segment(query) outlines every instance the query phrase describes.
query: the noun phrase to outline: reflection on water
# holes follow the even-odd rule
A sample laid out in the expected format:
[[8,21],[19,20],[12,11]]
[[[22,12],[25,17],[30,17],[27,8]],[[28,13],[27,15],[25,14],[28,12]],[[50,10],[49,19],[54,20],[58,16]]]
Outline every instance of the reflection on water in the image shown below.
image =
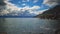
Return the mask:
[[44,19],[32,18],[0,18],[0,32],[7,32],[9,34],[38,34],[42,33],[49,34],[53,34],[53,31],[60,28],[60,20],[52,20]]

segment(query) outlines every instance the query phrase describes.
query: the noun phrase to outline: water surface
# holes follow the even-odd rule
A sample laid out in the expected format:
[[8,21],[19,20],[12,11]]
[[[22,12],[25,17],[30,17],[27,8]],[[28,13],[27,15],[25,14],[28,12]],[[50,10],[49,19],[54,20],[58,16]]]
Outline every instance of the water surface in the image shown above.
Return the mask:
[[0,32],[7,32],[9,34],[38,34],[42,33],[47,34],[53,34],[53,33],[56,29],[60,28],[60,21],[58,20],[45,19],[33,18],[0,18]]

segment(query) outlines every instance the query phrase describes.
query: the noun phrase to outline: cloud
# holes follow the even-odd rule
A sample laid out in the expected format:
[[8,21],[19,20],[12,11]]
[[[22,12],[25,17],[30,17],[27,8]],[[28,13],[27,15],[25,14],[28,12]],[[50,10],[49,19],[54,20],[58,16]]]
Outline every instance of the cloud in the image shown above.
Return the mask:
[[14,4],[12,4],[8,2],[10,0],[0,0],[0,15],[6,14],[10,11],[6,11],[9,9],[6,8],[10,8],[10,10],[12,5],[12,9]]
[[33,3],[39,2],[38,1],[38,0],[34,0]]
[[6,3],[4,1],[6,0],[0,0],[0,5],[6,5]]
[[32,7],[26,6],[21,9],[26,10],[36,10],[40,9],[40,6],[34,6]]
[[0,0],[0,12],[6,8],[5,5],[7,4],[3,1],[8,1],[6,0]]
[[34,7],[27,6],[20,8],[22,7],[17,7],[17,6],[7,1],[10,1],[8,0],[4,0],[4,4],[5,3],[7,4],[4,6],[0,6],[0,8],[6,8],[2,10],[0,10],[1,11],[3,12],[0,12],[0,16],[1,15],[7,14],[13,12],[19,12],[17,11],[21,12],[25,12],[26,10],[30,12],[33,12],[41,8],[39,7],[41,6],[32,6]]
[[[16,5],[9,2],[8,1],[10,0],[4,0],[3,2],[7,5],[1,6],[0,7],[1,8],[4,10],[0,10],[1,11],[3,12],[0,12],[0,15],[9,14],[7,13],[16,12],[21,12],[19,13],[24,12],[26,11],[26,10],[30,12],[28,13],[40,14],[44,11],[46,10],[38,10],[42,7],[38,6],[35,6],[31,7],[26,5],[25,7],[17,7]],[[3,9],[4,8],[6,9]]]
[[59,4],[60,2],[60,0],[44,0],[43,4],[49,5],[50,6],[54,6]]
[[8,13],[10,13],[6,10],[2,10],[2,12],[0,12],[1,17],[2,16]]
[[32,11],[29,13],[33,14],[31,13],[37,14],[35,15],[41,14],[45,11],[49,9],[44,9],[46,10],[39,10],[34,12]]
[[27,4],[22,4],[24,6]]
[[0,14],[1,16],[6,8],[6,5],[5,7],[6,3],[3,1],[7,1],[5,0],[0,0]]
[[9,1],[7,0],[0,0],[0,14],[1,16],[8,13],[8,11],[6,9],[6,5],[5,1]]
[[22,2],[29,2],[31,0],[22,0]]

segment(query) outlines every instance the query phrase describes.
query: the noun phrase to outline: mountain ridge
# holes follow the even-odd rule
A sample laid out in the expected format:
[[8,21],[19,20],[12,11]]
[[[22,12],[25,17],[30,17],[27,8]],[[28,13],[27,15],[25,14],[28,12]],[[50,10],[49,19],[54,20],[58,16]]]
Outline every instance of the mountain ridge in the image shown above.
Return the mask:
[[36,16],[34,16],[38,18],[42,18],[46,19],[44,18],[51,19],[60,19],[60,5],[59,5],[55,6],[55,7],[43,12],[43,13]]

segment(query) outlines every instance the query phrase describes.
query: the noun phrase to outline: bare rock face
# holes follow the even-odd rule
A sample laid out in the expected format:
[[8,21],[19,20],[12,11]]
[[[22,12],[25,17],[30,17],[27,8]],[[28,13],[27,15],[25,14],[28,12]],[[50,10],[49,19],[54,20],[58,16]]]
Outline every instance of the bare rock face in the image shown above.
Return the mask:
[[34,17],[40,18],[47,19],[45,18],[50,19],[60,19],[60,5],[59,5],[55,6],[55,7],[48,10],[44,12],[43,13],[36,16]]

